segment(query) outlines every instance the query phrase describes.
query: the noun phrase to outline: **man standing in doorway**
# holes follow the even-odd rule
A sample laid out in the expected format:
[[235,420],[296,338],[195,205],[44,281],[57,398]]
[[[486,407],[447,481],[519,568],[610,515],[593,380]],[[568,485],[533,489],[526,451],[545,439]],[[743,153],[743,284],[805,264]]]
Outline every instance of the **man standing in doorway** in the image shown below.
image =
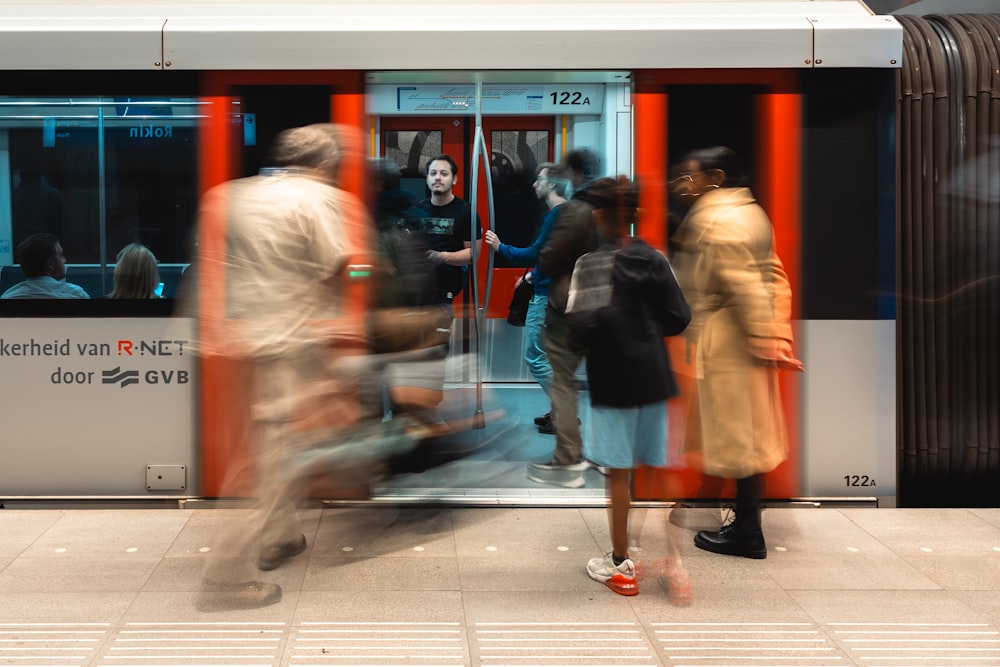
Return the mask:
[[[468,203],[455,195],[453,191],[458,179],[458,167],[451,155],[441,154],[430,159],[426,168],[426,183],[431,195],[416,205],[427,214],[423,218],[405,221],[409,231],[420,235],[420,240],[428,246],[427,257],[434,264],[436,291],[435,303],[443,310],[440,318],[436,318],[437,332],[448,336],[453,318],[453,302],[459,295],[467,282],[468,266],[472,260],[472,210]],[[392,364],[387,381],[395,388],[397,407],[406,410],[428,425],[445,433],[448,428],[438,412],[437,407],[442,399],[447,360],[442,358],[403,364]],[[475,228],[475,239],[481,238],[481,224],[477,214]]]
[[[427,255],[437,266],[437,279],[440,303],[451,304],[464,287],[467,279],[467,268],[472,259],[472,213],[470,204],[455,195],[453,191],[458,179],[458,167],[451,155],[441,154],[429,160],[426,170],[426,184],[432,195],[417,205],[429,214],[421,223],[420,231],[427,235],[431,248]],[[481,224],[477,214],[475,228],[475,239],[481,238]]]

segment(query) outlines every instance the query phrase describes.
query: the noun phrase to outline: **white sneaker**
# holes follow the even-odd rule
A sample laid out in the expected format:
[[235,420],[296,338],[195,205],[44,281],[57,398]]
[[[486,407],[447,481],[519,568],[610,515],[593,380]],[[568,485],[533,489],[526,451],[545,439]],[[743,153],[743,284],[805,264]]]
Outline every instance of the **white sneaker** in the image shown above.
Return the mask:
[[608,553],[604,558],[592,558],[587,565],[588,575],[594,580],[604,584],[616,593],[628,596],[635,595],[639,592],[633,560],[627,558],[618,565],[614,565],[612,553]]
[[551,461],[539,462],[534,461],[530,462],[530,468],[542,471],[554,471],[577,472],[582,472],[588,469],[591,465],[588,461],[584,460],[574,464],[558,464],[550,460]]
[[603,476],[607,476],[609,474],[609,470],[607,467],[599,465],[591,461],[585,460],[588,466],[596,471]]
[[588,468],[588,464],[584,461],[576,464],[560,465],[551,462],[543,463],[531,462],[528,467],[528,472],[527,476],[529,480],[537,483],[555,485],[570,488],[579,488],[584,486],[586,482],[582,473]]

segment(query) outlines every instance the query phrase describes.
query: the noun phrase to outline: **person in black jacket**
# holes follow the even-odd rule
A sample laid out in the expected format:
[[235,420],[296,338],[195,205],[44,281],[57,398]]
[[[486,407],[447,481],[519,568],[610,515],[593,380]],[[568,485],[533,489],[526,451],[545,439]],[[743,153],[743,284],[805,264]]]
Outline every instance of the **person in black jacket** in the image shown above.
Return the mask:
[[664,343],[664,337],[681,334],[691,319],[691,312],[665,255],[629,234],[638,217],[638,189],[625,176],[617,178],[614,204],[593,210],[592,218],[602,241],[598,248],[576,260],[565,310],[570,328],[584,351],[592,406],[589,436],[584,444],[585,458],[608,469],[607,486],[610,499],[609,523],[613,550],[603,558],[592,558],[587,565],[588,575],[622,595],[638,594],[635,568],[628,552],[628,521],[631,504],[630,479],[635,465],[663,466],[667,464],[667,434],[666,399],[679,393]]

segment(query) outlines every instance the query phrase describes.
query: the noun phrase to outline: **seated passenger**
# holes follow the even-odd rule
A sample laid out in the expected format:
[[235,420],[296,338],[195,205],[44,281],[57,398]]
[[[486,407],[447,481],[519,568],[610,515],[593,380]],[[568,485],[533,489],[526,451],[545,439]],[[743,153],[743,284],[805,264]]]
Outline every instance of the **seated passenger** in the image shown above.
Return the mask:
[[147,247],[139,243],[131,243],[123,248],[117,255],[115,268],[113,290],[107,297],[114,299],[138,299],[161,298],[157,292],[160,282],[157,259]]
[[88,293],[80,286],[65,282],[66,270],[66,261],[61,244],[57,237],[50,233],[37,233],[28,237],[18,245],[17,256],[26,279],[5,291],[0,298],[5,299],[89,299]]

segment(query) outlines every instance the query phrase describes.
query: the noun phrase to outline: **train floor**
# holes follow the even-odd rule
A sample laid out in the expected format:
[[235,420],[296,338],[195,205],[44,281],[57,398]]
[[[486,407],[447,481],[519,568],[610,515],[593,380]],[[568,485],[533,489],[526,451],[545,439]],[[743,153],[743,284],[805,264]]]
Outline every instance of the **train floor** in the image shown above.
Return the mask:
[[[556,440],[555,435],[541,433],[533,421],[550,409],[546,397],[536,383],[487,383],[477,397],[475,385],[457,384],[447,387],[439,412],[444,421],[452,425],[452,430],[438,442],[414,452],[410,466],[405,462],[371,486],[372,496],[404,502],[411,499],[421,503],[430,500],[473,502],[497,500],[506,503],[522,502],[536,504],[585,503],[605,498],[604,479],[595,468],[582,472],[582,486],[574,487],[537,483],[528,479],[528,465],[530,461],[547,462],[551,460]],[[579,404],[582,433],[588,427],[589,401],[586,389],[581,388]],[[478,408],[482,417],[481,429],[471,427]]]
[[[691,542],[696,529],[719,526],[720,509],[647,507],[635,511],[630,530],[639,572],[639,595],[624,598],[586,576],[585,563],[609,548],[606,511],[598,507],[474,507],[385,505],[303,508],[307,550],[261,578],[284,588],[280,602],[258,609],[205,608],[199,591],[202,568],[220,526],[240,509],[3,509],[0,517],[0,665],[79,667],[168,667],[186,665],[229,667],[318,667],[355,665],[520,666],[865,666],[1000,665],[1000,509],[909,509],[862,507],[772,507],[764,511],[767,559],[753,560],[701,552]],[[690,598],[678,585],[681,563],[690,581]]]

